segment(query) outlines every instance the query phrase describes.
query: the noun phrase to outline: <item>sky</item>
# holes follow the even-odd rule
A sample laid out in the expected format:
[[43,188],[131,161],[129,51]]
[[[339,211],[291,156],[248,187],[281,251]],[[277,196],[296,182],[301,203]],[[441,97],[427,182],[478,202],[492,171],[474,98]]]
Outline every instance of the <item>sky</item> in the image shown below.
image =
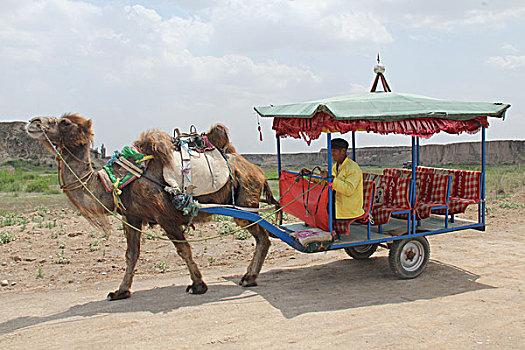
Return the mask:
[[[183,1],[154,0],[150,1],[1,0],[0,8],[0,121],[26,121],[35,116],[60,116],[71,111],[92,118],[95,135],[95,148],[104,143],[109,153],[131,143],[145,130],[156,128],[172,133],[174,127],[186,132],[193,124],[202,132],[218,121],[229,127],[232,141],[240,153],[273,153],[276,149],[271,119],[261,118],[263,141],[259,141],[254,106],[285,104],[369,91],[374,78],[373,70],[378,52],[386,69],[385,75],[392,91],[463,101],[505,102],[512,105],[505,120],[491,119],[486,139],[525,139],[525,102],[523,84],[525,77],[525,0],[482,1],[350,0],[242,0],[220,1],[203,0]],[[410,145],[410,136],[386,136],[357,133],[357,146]],[[326,138],[322,137],[309,148],[303,140],[285,139],[282,143],[282,152],[316,151],[326,146]],[[439,134],[421,143],[445,143],[480,140],[480,135],[443,135]]]

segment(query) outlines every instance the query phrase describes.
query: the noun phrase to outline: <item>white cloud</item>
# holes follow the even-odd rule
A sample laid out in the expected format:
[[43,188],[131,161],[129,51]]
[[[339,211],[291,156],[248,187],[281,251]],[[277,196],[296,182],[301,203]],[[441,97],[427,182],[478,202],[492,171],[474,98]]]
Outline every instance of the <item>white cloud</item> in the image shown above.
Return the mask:
[[525,70],[525,56],[520,56],[508,55],[504,57],[500,56],[494,56],[489,58],[487,62],[494,65],[499,67],[505,70],[523,73]]
[[206,9],[203,13],[209,18],[216,28],[213,39],[217,46],[232,51],[270,52],[279,49],[294,51],[301,51],[322,52],[326,50],[348,51],[392,42],[393,38],[385,26],[373,12],[368,10],[356,11],[353,5],[342,1],[278,1],[256,0],[240,0],[221,4],[215,7]]
[[[158,127],[166,130],[196,124],[202,130],[217,120],[229,125],[238,148],[244,151],[264,151],[273,149],[272,139],[266,136],[264,145],[254,144],[250,137],[257,134],[252,109],[254,105],[275,104],[316,99],[332,95],[368,91],[366,84],[372,82],[371,70],[377,50],[390,54],[401,51],[400,65],[409,65],[419,53],[404,49],[394,38],[428,41],[444,41],[443,32],[425,29],[457,30],[458,27],[481,31],[491,26],[490,17],[492,12],[497,22],[516,21],[512,11],[523,17],[521,2],[511,0],[502,5],[489,3],[486,7],[476,2],[395,0],[346,1],[340,0],[314,1],[249,0],[176,2],[136,0],[91,1],[67,0],[3,0],[0,15],[0,65],[2,69],[0,111],[9,118],[26,119],[34,115],[79,112],[94,118],[97,140],[103,140],[110,150],[132,140],[145,128]],[[504,52],[516,55],[491,57],[489,63],[510,71],[523,71],[523,57],[517,55],[518,46],[507,46]],[[484,43],[480,46],[499,47],[502,42],[515,43],[520,41],[511,35]],[[453,64],[452,51],[436,50],[431,54],[444,55]],[[406,79],[416,86],[418,81],[408,69]],[[263,127],[269,135],[271,121],[264,120]],[[453,48],[461,56],[462,42]],[[117,134],[114,129],[115,124],[120,126]]]
[[509,43],[502,45],[502,49],[513,52],[518,53],[520,50],[515,46],[511,44],[507,44]]
[[[208,45],[214,34],[215,24],[196,15],[184,18],[176,16],[164,18],[156,11],[141,5],[119,6],[113,3],[101,7],[77,1],[52,0],[15,2],[0,13],[0,64],[6,72],[0,85],[5,93],[0,100],[0,109],[15,118],[26,117],[36,114],[61,114],[65,112],[87,113],[94,117],[97,137],[103,140],[109,148],[117,148],[125,140],[131,141],[143,129],[150,127],[171,127],[200,122],[206,127],[220,119],[233,125],[232,129],[241,129],[246,126],[246,121],[235,121],[239,112],[249,114],[252,106],[269,93],[285,98],[302,86],[314,87],[323,81],[310,67],[299,64],[290,65],[275,59],[254,59],[243,54],[219,54],[199,55],[192,52],[192,45]],[[126,125],[116,137],[113,131],[115,124]],[[172,119],[182,115],[184,120]]]
[[519,20],[525,15],[525,4],[520,0],[494,1],[483,2],[477,1],[459,1],[455,0],[427,1],[401,0],[392,1],[374,0],[370,0],[362,5],[376,10],[377,15],[383,22],[399,24],[407,27],[420,28],[431,28],[446,31],[451,31],[458,27],[464,26],[502,29],[506,27],[508,22],[514,20]]

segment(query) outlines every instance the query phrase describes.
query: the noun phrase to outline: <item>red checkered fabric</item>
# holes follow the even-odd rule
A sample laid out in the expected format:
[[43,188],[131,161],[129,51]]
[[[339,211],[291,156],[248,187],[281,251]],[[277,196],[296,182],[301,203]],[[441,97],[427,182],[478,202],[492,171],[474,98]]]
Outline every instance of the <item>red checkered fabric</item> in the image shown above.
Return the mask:
[[350,224],[354,222],[367,223],[370,219],[370,212],[372,208],[373,204],[373,195],[375,191],[375,182],[363,180],[363,208],[365,212],[363,215],[357,218],[337,220],[335,221],[334,230],[337,234],[344,234],[349,236],[350,232]]
[[[482,173],[479,171],[473,171],[450,169],[444,169],[419,166],[418,169],[434,172],[440,174],[444,174],[452,176],[452,180],[449,203],[449,214],[454,214],[463,213],[469,205],[479,203],[481,199],[481,177]],[[437,210],[436,213],[445,214],[445,210]]]
[[[418,219],[424,219],[429,217],[433,207],[447,206],[447,193],[449,178],[448,174],[444,174],[438,173],[428,168],[418,167],[416,170],[416,212]],[[393,176],[410,179],[412,174],[412,171],[408,169],[397,169],[389,168],[383,170],[383,173]]]
[[435,173],[418,171],[416,174],[416,189],[417,196],[416,209],[417,219],[424,219],[430,217],[431,212],[433,207],[447,206],[447,192],[449,179],[449,175],[443,175]]
[[374,181],[376,184],[376,189],[373,207],[372,209],[373,225],[379,225],[386,224],[390,219],[392,212],[411,210],[409,199],[410,180],[408,179],[393,176],[365,173],[363,175],[367,181]]
[[383,175],[399,177],[406,178],[410,178],[412,173],[411,170],[406,169],[386,168],[387,169],[383,169]]

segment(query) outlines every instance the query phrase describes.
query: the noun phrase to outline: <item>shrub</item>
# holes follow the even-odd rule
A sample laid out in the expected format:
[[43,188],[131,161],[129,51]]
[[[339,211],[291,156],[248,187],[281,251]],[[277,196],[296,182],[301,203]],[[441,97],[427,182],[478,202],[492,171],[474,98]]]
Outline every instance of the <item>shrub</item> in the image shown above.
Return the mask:
[[28,184],[25,191],[28,192],[45,192],[50,190],[48,181],[44,178],[39,178],[34,180]]

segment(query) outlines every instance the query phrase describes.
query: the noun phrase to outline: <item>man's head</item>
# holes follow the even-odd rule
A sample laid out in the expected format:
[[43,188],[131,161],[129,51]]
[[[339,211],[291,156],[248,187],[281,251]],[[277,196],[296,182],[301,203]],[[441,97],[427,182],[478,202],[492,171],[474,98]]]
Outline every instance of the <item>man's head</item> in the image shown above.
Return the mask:
[[341,138],[336,138],[331,140],[331,149],[332,159],[336,162],[340,164],[344,161],[347,155],[347,150],[349,145],[347,141]]

